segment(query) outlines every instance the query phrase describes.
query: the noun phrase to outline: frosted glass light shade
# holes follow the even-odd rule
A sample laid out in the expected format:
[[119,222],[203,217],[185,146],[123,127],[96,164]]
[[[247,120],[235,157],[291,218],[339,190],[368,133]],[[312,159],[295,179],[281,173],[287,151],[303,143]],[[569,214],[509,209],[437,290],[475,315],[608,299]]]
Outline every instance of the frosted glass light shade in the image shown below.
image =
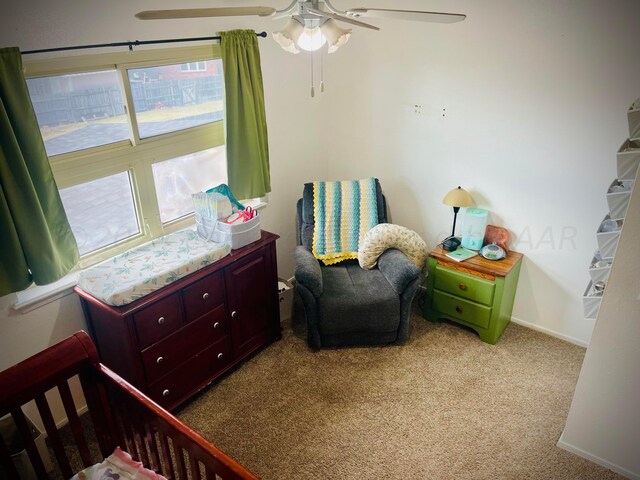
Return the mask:
[[323,34],[326,38],[329,46],[328,49],[328,53],[333,53],[338,50],[341,46],[347,43],[351,35],[352,31],[351,29],[342,29],[333,19],[329,19],[320,27]]
[[292,18],[290,18],[285,27],[280,31],[272,32],[273,39],[280,45],[282,49],[290,53],[296,54],[301,53],[296,44],[304,29],[303,25],[299,22]]
[[469,193],[465,190],[458,186],[457,188],[452,190],[445,195],[443,202],[446,205],[454,207],[467,207],[473,205],[473,199]]
[[297,43],[298,47],[306,51],[315,51],[319,49],[328,41],[322,32],[319,27],[309,28],[305,27],[302,32],[298,39]]

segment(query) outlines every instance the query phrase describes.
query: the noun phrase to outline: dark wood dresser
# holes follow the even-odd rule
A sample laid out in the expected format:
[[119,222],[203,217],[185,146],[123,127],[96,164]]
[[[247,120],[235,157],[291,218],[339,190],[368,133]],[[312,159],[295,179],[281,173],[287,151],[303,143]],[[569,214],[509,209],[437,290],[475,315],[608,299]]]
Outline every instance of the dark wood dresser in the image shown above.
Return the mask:
[[75,291],[80,297],[89,330],[98,348],[102,362],[167,409],[174,409],[207,385],[220,377],[265,346],[281,336],[277,288],[276,244],[277,235],[263,231],[260,240],[240,249],[232,251],[230,255],[214,263],[123,307],[109,306],[76,286]]

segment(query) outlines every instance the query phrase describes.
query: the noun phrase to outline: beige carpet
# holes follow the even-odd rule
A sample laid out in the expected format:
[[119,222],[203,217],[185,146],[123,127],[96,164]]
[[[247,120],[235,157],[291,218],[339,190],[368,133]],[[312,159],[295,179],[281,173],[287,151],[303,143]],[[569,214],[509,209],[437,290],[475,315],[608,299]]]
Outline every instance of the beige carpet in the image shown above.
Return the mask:
[[263,479],[291,479],[603,479],[622,477],[556,447],[572,398],[585,350],[512,323],[495,347],[481,342],[475,334],[450,324],[429,324],[414,310],[410,341],[404,346],[336,349],[313,352],[306,347],[303,326],[295,322],[284,325],[283,339],[270,346],[225,379],[208,389],[177,413],[179,417]]

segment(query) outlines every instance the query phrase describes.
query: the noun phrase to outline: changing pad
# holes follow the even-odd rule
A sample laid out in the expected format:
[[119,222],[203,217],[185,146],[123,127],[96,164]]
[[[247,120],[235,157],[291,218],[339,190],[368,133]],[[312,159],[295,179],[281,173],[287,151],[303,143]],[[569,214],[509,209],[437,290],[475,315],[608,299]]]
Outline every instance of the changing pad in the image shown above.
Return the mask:
[[110,305],[117,306],[126,305],[185,276],[221,259],[230,253],[231,245],[202,240],[193,230],[183,230],[159,238],[123,253],[109,260],[87,269],[81,272],[78,283],[81,288],[95,297]]

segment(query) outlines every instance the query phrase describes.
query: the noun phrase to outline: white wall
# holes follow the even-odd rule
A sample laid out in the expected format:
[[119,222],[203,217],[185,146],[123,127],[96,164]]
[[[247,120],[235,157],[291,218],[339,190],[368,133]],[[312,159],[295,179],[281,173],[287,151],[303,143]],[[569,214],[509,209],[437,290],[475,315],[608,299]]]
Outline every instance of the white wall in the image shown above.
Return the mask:
[[637,409],[640,404],[640,303],[640,258],[637,253],[640,242],[640,188],[636,187],[625,219],[625,223],[591,341],[587,351],[565,428],[558,445],[564,448],[610,468],[631,478],[640,479],[640,416]]
[[[625,110],[640,93],[640,58],[635,51],[640,44],[639,1],[487,0],[431,1],[403,0],[402,7],[467,13],[465,22],[447,25],[377,21],[382,32],[357,30],[327,73],[329,112],[329,178],[334,179],[379,176],[390,205],[393,221],[416,230],[433,246],[451,231],[452,210],[441,203],[445,193],[459,184],[470,191],[479,207],[490,209],[494,223],[510,229],[515,248],[525,254],[513,315],[518,320],[586,346],[595,322],[583,318],[581,298],[589,279],[586,270],[596,246],[595,231],[607,211],[605,191],[615,176],[615,153],[628,134]],[[384,6],[390,2],[369,0],[367,6]],[[414,105],[420,105],[422,114],[414,114]]]

